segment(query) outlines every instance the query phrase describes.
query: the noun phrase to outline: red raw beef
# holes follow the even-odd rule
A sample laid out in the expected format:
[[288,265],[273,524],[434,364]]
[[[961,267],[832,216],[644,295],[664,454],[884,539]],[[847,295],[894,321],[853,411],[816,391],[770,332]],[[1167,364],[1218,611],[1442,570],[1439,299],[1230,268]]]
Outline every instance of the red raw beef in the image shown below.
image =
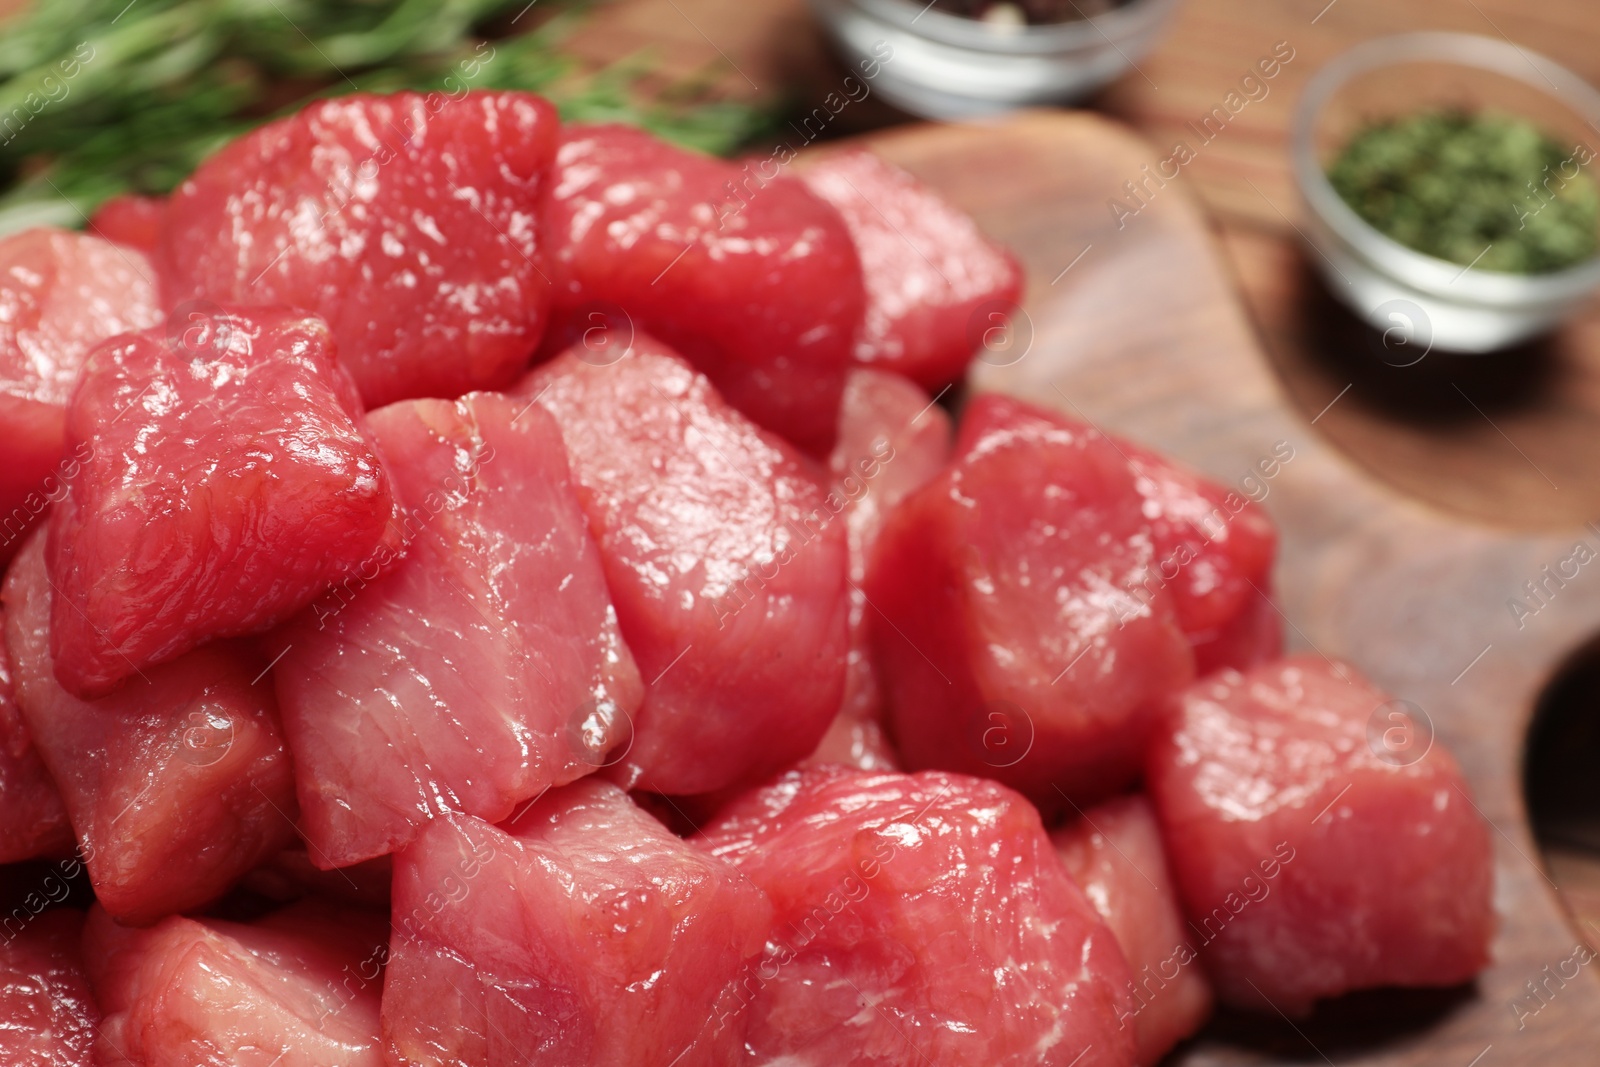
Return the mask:
[[1212,636],[1194,643],[1198,675],[1206,675],[1225,668],[1244,670],[1281,657],[1284,651],[1284,617],[1274,603],[1271,584],[1260,584],[1260,595],[1252,595],[1252,602],[1225,626],[1213,632]]
[[1227,666],[1244,669],[1282,654],[1282,622],[1269,597],[1277,538],[1276,529],[1262,509],[1239,493],[1217,485],[1146,450],[1121,441],[1141,497],[1158,558],[1145,581],[1147,590],[1171,585],[1178,622],[1194,647],[1198,674],[1207,674]]
[[97,237],[37,228],[0,240],[0,426],[3,430],[5,461],[0,467],[0,567],[18,550],[29,527],[64,492],[62,483],[86,456],[65,454],[65,408],[85,356],[97,343],[113,335],[153,327],[161,322],[154,266],[137,251],[119,248]]
[[841,701],[847,643],[846,529],[812,472],[794,450],[727,407],[707,379],[642,333],[613,365],[596,366],[569,352],[536,371],[518,389],[553,411],[562,429],[582,502],[598,544],[624,635],[649,683],[627,759],[616,768],[630,786],[668,794],[702,793],[760,779],[796,763],[815,748]]
[[840,1067],[1101,1067],[1133,1064],[1134,1034],[1117,1023],[1128,1008],[1129,969],[1111,933],[1061,866],[1032,806],[999,784],[938,772],[876,775],[834,766],[793,772],[728,807],[704,834],[703,843],[768,893],[777,913],[764,958],[747,968],[719,1013],[721,1025],[742,1034],[753,1063],[812,1063]]
[[1162,701],[1191,681],[1194,659],[1176,616],[1171,588],[1135,595],[1156,553],[1139,494],[1118,445],[1099,433],[1018,405],[1006,418],[976,400],[978,428],[962,427],[955,462],[891,513],[874,549],[866,587],[874,653],[899,751],[909,767],[942,767],[999,779],[1021,790],[1047,811],[1062,807],[1065,797],[1086,805],[1117,791],[1134,779]]
[[544,331],[550,294],[538,221],[558,137],[555,110],[540,97],[514,92],[475,92],[457,101],[439,93],[355,94],[321,102],[239,138],[211,157],[172,195],[162,247],[163,282],[170,299],[291,305],[315,312],[327,321],[369,407],[413,397],[446,396],[508,384],[523,369]]
[[1403,706],[1344,666],[1310,655],[1201,679],[1174,701],[1173,719],[1149,751],[1146,777],[1178,887],[1220,999],[1231,1004],[1301,1015],[1319,998],[1377,986],[1446,986],[1467,981],[1486,964],[1494,926],[1492,857],[1488,829],[1475,809],[1456,761]]
[[247,313],[216,311],[191,326],[176,344],[156,330],[104,344],[90,356],[68,411],[68,445],[87,452],[50,524],[49,569],[57,594],[51,621],[51,650],[62,685],[80,698],[102,697],[145,668],[170,660],[211,639],[266,630],[294,614],[373,553],[394,513],[393,496],[370,439],[355,425],[360,400],[335,358],[328,329],[320,320],[289,310],[253,309]]
[[166,202],[164,198],[125,194],[110,198],[98,208],[89,220],[88,230],[102,238],[149,255],[157,255],[165,220]]
[[429,817],[458,811],[495,821],[508,817],[518,803],[613,761],[643,694],[637,668],[620,634],[598,555],[573,490],[559,430],[548,414],[530,402],[482,392],[461,399],[406,401],[369,414],[365,423],[382,450],[403,509],[404,558],[395,563],[388,551],[266,643],[270,653],[285,649],[274,673],[297,774],[302,820],[312,860],[323,867],[342,866],[393,851],[412,839]]
[[714,1067],[734,1063],[735,1034],[714,1028],[714,1006],[744,963],[760,955],[772,914],[764,895],[730,867],[677,838],[610,784],[591,779],[551,792],[502,831],[473,818],[447,816],[434,821],[396,861],[392,955],[383,996],[383,1032],[393,1063],[416,1067],[493,1067],[534,1062],[592,1067]]
[[[1129,589],[1145,603],[1168,590],[1178,623],[1193,645],[1199,675],[1225,667],[1244,669],[1282,654],[1282,620],[1270,598],[1277,534],[1269,516],[1253,501],[1121,438],[1110,439],[1129,467],[1154,549],[1152,562]],[[1028,425],[1044,433],[1062,425],[1080,433],[1094,433],[1092,427],[1000,394],[987,394],[974,399],[963,414],[957,452],[966,453],[985,436]],[[1275,459],[1261,461],[1274,464],[1274,473],[1281,464]]]
[[1098,805],[1050,836],[1069,872],[1111,929],[1134,972],[1129,1013],[1122,1018],[1135,1029],[1140,1067],[1154,1067],[1175,1044],[1196,1032],[1209,1017],[1213,998],[1194,941],[1185,923],[1168,868],[1158,826],[1148,801],[1142,796],[1125,796]]
[[57,684],[49,652],[50,590],[42,534],[35,534],[13,564],[5,580],[6,643],[15,671],[18,702],[37,751],[60,789],[99,901],[122,922],[146,923],[211,901],[293,836],[294,799],[289,760],[280,735],[270,685],[254,685],[266,665],[236,646],[218,642],[146,672],[122,691],[92,703],[76,699]]
[[794,178],[750,176],[734,164],[683,150],[629,126],[575,126],[563,132],[549,220],[558,346],[573,342],[598,319],[627,331],[647,330],[672,346],[711,378],[727,401],[757,423],[815,455],[825,455],[834,441],[836,418],[854,336],[865,304],[860,262],[840,214]]
[[[71,853],[75,839],[57,788],[35,750],[15,696],[13,671],[4,644],[0,641],[0,808],[5,814],[0,820],[0,863],[12,863],[37,857]],[[4,613],[0,610],[0,637],[4,632]]]
[[84,937],[91,977],[106,1017],[97,1041],[97,1067],[385,1067],[379,1040],[379,1008],[388,929],[379,915],[301,903],[250,924],[172,917],[145,931],[118,926],[102,908],[92,908]]
[[32,917],[20,930],[8,922],[0,947],[0,1062],[9,1067],[91,1067],[99,1015],[84,966],[80,942],[83,914],[71,909],[54,909]]
[[867,604],[863,590],[868,556],[889,512],[911,492],[934,478],[948,461],[951,445],[951,419],[920,388],[896,374],[857,368],[848,378],[841,408],[839,438],[828,463],[834,479],[831,491],[847,501],[845,512],[849,537],[851,596],[850,641],[845,694],[840,711],[811,760],[815,762],[841,762],[866,770],[899,770],[898,761],[882,721],[882,696],[871,662]]
[[1021,266],[1008,250],[985,237],[971,218],[908,173],[859,148],[831,154],[802,168],[801,178],[811,190],[837,208],[845,220],[860,258],[867,294],[865,317],[853,349],[856,362],[900,374],[932,391],[962,378],[973,354],[994,322],[1010,321],[1024,286]]

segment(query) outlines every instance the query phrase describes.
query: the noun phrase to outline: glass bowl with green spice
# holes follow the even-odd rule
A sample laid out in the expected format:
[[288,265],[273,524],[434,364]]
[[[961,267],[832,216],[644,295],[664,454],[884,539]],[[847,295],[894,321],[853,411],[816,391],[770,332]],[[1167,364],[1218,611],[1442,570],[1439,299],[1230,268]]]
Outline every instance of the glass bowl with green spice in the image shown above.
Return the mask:
[[1581,308],[1600,285],[1600,92],[1560,64],[1503,40],[1456,33],[1420,33],[1379,38],[1344,53],[1316,73],[1300,99],[1292,136],[1293,169],[1306,207],[1308,253],[1336,297],[1397,344],[1472,353],[1498,350],[1545,332]]

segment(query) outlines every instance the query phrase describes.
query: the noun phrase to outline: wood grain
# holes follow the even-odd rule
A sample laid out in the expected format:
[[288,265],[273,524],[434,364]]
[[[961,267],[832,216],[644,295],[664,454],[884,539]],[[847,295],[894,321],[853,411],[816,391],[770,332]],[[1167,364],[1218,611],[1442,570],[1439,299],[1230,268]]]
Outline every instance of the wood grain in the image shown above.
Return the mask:
[[1565,655],[1600,629],[1600,600],[1569,589],[1519,628],[1505,601],[1544,566],[1566,556],[1577,537],[1600,538],[1582,529],[1539,535],[1492,530],[1445,517],[1382,483],[1330,445],[1296,407],[1264,356],[1223,270],[1204,216],[1181,188],[1155,199],[1134,225],[1119,231],[1100,206],[1105,192],[1149,158],[1150,145],[1116,124],[1086,113],[1038,112],[989,127],[912,127],[871,135],[866,144],[937,186],[1021,255],[1032,277],[1024,306],[1034,334],[1029,354],[1009,367],[978,366],[973,388],[1007,390],[1140,439],[1233,484],[1282,440],[1294,446],[1294,458],[1271,483],[1265,505],[1283,529],[1283,550],[1276,577],[1292,646],[1353,661],[1389,691],[1420,706],[1467,770],[1483,813],[1496,827],[1497,908],[1501,923],[1490,967],[1472,989],[1427,993],[1376,992],[1339,1003],[1298,1029],[1276,1019],[1224,1017],[1178,1057],[1184,1066],[1328,1062],[1346,1065],[1441,1065],[1568,1064],[1600,1047],[1600,979],[1587,968],[1520,1027],[1512,1003],[1527,994],[1526,984],[1571,956],[1578,943],[1530,837],[1520,789],[1520,748],[1538,692]]

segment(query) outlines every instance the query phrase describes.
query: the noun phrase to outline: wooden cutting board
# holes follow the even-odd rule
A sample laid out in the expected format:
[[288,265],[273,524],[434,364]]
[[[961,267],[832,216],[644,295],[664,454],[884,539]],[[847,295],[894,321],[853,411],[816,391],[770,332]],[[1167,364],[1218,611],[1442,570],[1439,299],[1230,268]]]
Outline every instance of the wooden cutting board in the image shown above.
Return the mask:
[[1160,155],[1128,129],[1088,112],[1035,112],[983,127],[906,126],[857,140],[934,185],[1021,256],[1030,278],[1018,337],[1033,335],[1027,353],[1008,366],[976,365],[973,388],[1010,392],[1139,439],[1236,487],[1286,441],[1294,457],[1267,481],[1264,503],[1284,535],[1275,584],[1291,647],[1351,660],[1383,687],[1420,707],[1465,768],[1483,813],[1495,828],[1497,935],[1492,965],[1472,988],[1442,992],[1383,992],[1350,998],[1307,1022],[1224,1015],[1175,1059],[1186,1067],[1253,1064],[1420,1065],[1564,1065],[1600,1060],[1600,960],[1533,1001],[1528,986],[1557,972],[1580,944],[1539,861],[1521,796],[1521,753],[1537,694],[1566,657],[1600,629],[1600,601],[1576,579],[1534,614],[1518,618],[1507,605],[1526,582],[1571,556],[1576,541],[1600,548],[1595,529],[1536,537],[1476,526],[1403,497],[1344,459],[1289,402],[1248,325],[1203,217],[1178,184],[1161,189],[1135,217],[1116,221],[1106,202]]

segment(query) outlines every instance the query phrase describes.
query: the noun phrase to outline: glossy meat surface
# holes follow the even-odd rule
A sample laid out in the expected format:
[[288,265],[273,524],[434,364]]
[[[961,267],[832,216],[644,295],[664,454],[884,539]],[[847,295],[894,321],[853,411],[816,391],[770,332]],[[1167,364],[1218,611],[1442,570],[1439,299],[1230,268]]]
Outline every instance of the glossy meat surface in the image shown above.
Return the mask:
[[423,822],[444,812],[464,812],[498,822],[526,799],[613,762],[626,747],[642,688],[632,657],[622,640],[596,549],[573,491],[559,431],[546,412],[529,402],[486,393],[460,399],[407,401],[370,413],[365,422],[385,457],[400,503],[401,559],[387,549],[267,642],[270,654],[284,653],[274,672],[296,770],[304,830],[317,864],[337,867],[392,851],[411,839]]
[[354,94],[327,100],[243,136],[212,156],[172,194],[160,259],[169,300],[292,305],[316,313],[328,322],[368,407],[419,396],[453,397],[472,389],[504,386],[523,368],[544,330],[550,291],[538,221],[556,145],[557,119],[549,102],[523,92],[475,92],[457,100],[440,93]]
[[0,812],[0,863],[12,863],[37,857],[69,853],[74,845],[72,831],[56,785],[38,756],[16,700],[14,674],[3,642],[4,613],[0,610]]
[[680,149],[632,127],[570,125],[564,131],[548,220],[560,344],[576,342],[597,313],[661,338],[711,378],[727,401],[757,423],[816,456],[825,455],[834,440],[839,400],[865,298],[859,261],[851,237],[837,211],[792,177],[756,178],[732,163]]
[[293,783],[269,685],[255,683],[267,665],[233,644],[216,643],[146,672],[120,692],[92,703],[77,699],[57,684],[49,651],[50,589],[40,533],[30,541],[8,572],[3,591],[7,648],[13,663],[18,701],[34,746],[59,788],[99,902],[122,922],[145,923],[210,902],[293,836]]
[[164,198],[122,193],[101,204],[89,219],[88,231],[104,239],[149,255],[158,253],[165,218],[166,202]]
[[[1282,619],[1270,599],[1278,533],[1263,509],[1239,492],[1210,481],[1152,451],[1120,438],[1110,439],[1125,462],[1138,495],[1152,550],[1151,560],[1126,589],[1142,603],[1163,596],[1169,598],[1177,622],[1194,647],[1198,674],[1226,667],[1244,669],[1282,654]],[[958,450],[964,452],[988,434],[1029,425],[1043,432],[1062,425],[1081,433],[1094,433],[1090,426],[996,393],[977,397],[963,413]],[[1294,451],[1287,443],[1280,443],[1279,452],[1260,461],[1275,474]]]
[[672,835],[614,785],[590,779],[551,792],[502,830],[470,818],[450,816],[435,821],[396,861],[393,953],[383,999],[384,1034],[394,1063],[418,1067],[499,1067],[521,1063],[582,1064],[588,1067],[710,1067],[733,1062],[733,1034],[711,1026],[714,1004],[744,963],[758,956],[771,921],[764,895],[732,869]]
[[622,628],[648,686],[630,751],[619,767],[629,785],[669,794],[706,792],[773,774],[812,752],[839,706],[844,680],[848,617],[846,524],[809,466],[796,452],[731,409],[703,376],[643,334],[611,365],[595,366],[571,352],[532,373],[517,391],[547,407],[560,423],[583,505],[598,543]]
[[1139,494],[1117,444],[1097,432],[1015,403],[979,397],[959,436],[956,462],[894,509],[874,548],[867,581],[873,648],[899,750],[910,767],[940,767],[998,779],[1019,789],[1047,810],[1062,808],[1066,797],[1083,806],[1116,791],[1134,780],[1161,702],[1193,676],[1193,656],[1176,617],[1172,590],[1160,587],[1144,600],[1134,592],[1157,553]]
[[853,354],[858,363],[902,375],[931,391],[964,377],[967,365],[993,325],[1011,321],[1023,286],[1022,269],[1013,255],[981,233],[973,219],[909,174],[865,150],[854,149],[832,154],[802,168],[801,178],[811,190],[837,208],[846,222],[860,257],[868,300]]
[[8,1067],[92,1067],[95,1031],[101,1020],[84,966],[80,940],[83,918],[80,912],[60,907],[31,917],[21,926],[9,921],[4,938],[0,938],[0,1061]]
[[0,465],[0,565],[16,553],[29,527],[63,494],[63,481],[84,457],[65,454],[65,408],[85,357],[97,343],[116,334],[149,328],[162,322],[154,266],[136,250],[118,248],[99,238],[49,229],[33,229],[0,239],[0,428],[3,432],[5,463]]
[[360,405],[322,321],[296,311],[258,308],[243,312],[214,311],[188,322],[176,340],[157,330],[107,343],[90,356],[68,411],[67,446],[89,454],[66,484],[65,498],[51,521],[48,568],[57,591],[51,622],[51,649],[62,686],[84,699],[104,695],[151,666],[168,661],[211,639],[266,630],[289,617],[373,554],[394,512],[393,493],[370,439],[354,423]]
[[1223,667],[1247,668],[1281,654],[1282,624],[1269,599],[1277,538],[1275,527],[1262,509],[1238,493],[1211,482],[1150,451],[1123,442],[1135,484],[1144,502],[1144,514],[1149,522],[1158,560],[1143,584],[1147,589],[1165,583],[1173,589],[1177,621],[1195,648],[1197,673],[1205,674]]
[[997,783],[941,773],[872,774],[841,768],[813,768],[786,775],[725,809],[702,837],[713,854],[729,861],[772,898],[776,922],[763,960],[743,973],[734,1000],[725,1006],[726,1026],[743,1031],[750,1064],[826,1064],[838,1067],[1070,1067],[1133,1064],[1133,1033],[1117,1023],[1128,1007],[1129,969],[1112,935],[1061,866],[1032,806]]
[[1168,867],[1157,821],[1144,796],[1124,796],[1096,805],[1050,835],[1069,873],[1112,930],[1132,969],[1131,1003],[1122,1019],[1135,1030],[1140,1067],[1154,1067],[1177,1042],[1198,1031],[1210,1014],[1213,997],[1192,934],[1186,925]]
[[866,770],[896,770],[899,763],[883,722],[882,696],[871,658],[867,603],[863,589],[867,559],[889,512],[911,492],[936,476],[949,458],[952,431],[949,415],[916,385],[896,374],[862,368],[851,371],[842,401],[839,439],[829,459],[830,492],[844,499],[850,554],[850,643],[845,694],[838,714],[812,758],[813,762],[841,762]]
[[1319,998],[1376,986],[1447,986],[1466,981],[1486,964],[1494,926],[1490,832],[1474,807],[1459,767],[1421,719],[1347,667],[1310,655],[1279,660],[1243,673],[1226,671],[1196,683],[1176,701],[1171,721],[1152,747],[1145,774],[1180,893],[1221,1001],[1237,1005],[1302,1014]]
[[98,1033],[96,1067],[385,1067],[379,1044],[379,1007],[387,931],[381,916],[306,903],[276,912],[250,924],[172,917],[147,930],[119,927],[102,908],[92,908],[84,939],[91,975],[106,1018]]

